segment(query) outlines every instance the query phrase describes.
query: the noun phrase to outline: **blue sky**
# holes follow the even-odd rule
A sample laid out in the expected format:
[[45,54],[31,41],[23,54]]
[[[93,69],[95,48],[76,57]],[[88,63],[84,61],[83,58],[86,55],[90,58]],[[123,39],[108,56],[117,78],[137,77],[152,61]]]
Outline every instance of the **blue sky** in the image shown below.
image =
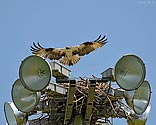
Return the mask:
[[[106,35],[108,39],[108,44],[94,52],[86,56],[81,58],[80,62],[72,67],[68,67],[72,72],[71,77],[85,76],[90,77],[92,74],[99,77],[101,72],[110,67],[114,67],[119,58],[126,54],[131,53],[137,55],[144,61],[146,68],[146,78],[150,83],[153,92],[150,103],[152,108],[146,125],[154,125],[156,113],[155,102],[156,104],[156,84],[155,86],[156,79],[155,75],[156,61],[155,52],[156,54],[156,36],[156,1],[152,0],[120,0],[116,1],[110,0],[77,0],[79,1],[69,0],[64,1],[58,0],[0,0],[0,39],[1,47],[0,51],[1,55],[0,68],[1,69],[0,76],[0,110],[1,114],[0,119],[0,124],[3,125],[6,123],[3,110],[3,105],[5,101],[11,101],[11,91],[12,85],[17,78],[18,80],[18,73],[20,64],[22,60],[31,54],[29,49],[33,42],[39,42],[46,47],[62,47],[66,46],[77,45],[83,42],[96,39],[100,35]],[[126,121],[125,119],[116,119],[113,125],[125,125]]]

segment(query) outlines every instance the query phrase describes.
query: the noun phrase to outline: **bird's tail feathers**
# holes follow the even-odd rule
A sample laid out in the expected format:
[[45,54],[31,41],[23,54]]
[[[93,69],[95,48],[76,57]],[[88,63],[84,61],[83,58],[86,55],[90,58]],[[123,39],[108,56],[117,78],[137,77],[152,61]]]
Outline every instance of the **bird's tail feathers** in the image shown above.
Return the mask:
[[62,63],[62,64],[70,66],[76,64],[80,59],[80,57],[75,55],[70,58],[66,57],[65,57],[61,59],[60,58],[60,63]]

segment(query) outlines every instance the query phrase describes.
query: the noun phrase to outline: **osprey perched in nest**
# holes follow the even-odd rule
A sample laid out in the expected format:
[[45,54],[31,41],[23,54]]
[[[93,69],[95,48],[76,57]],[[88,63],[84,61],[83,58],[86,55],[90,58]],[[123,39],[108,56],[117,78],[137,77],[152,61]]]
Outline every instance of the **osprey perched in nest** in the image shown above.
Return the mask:
[[51,60],[59,60],[60,62],[61,63],[65,65],[69,65],[68,66],[76,64],[80,59],[80,57],[85,55],[88,54],[96,49],[102,47],[105,43],[106,45],[107,41],[106,36],[103,36],[101,39],[101,34],[96,40],[89,42],[85,42],[77,46],[74,46],[62,48],[44,48],[38,43],[37,42],[37,46],[34,42],[33,45],[30,50],[32,51],[32,53],[38,56],[39,56],[50,59]]

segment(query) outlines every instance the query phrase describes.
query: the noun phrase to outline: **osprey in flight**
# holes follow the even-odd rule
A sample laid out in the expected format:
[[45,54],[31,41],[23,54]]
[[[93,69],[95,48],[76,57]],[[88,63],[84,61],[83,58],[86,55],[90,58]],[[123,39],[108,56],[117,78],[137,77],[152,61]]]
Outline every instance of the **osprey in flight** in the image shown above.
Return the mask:
[[59,60],[62,64],[70,66],[76,64],[80,59],[80,57],[85,55],[88,54],[96,49],[102,47],[105,43],[106,45],[107,41],[106,36],[103,36],[101,39],[101,34],[96,40],[89,42],[85,42],[77,46],[73,46],[62,48],[44,48],[38,43],[37,42],[37,46],[34,42],[33,45],[30,50],[32,51],[32,53],[38,56],[39,56],[50,59],[51,60]]

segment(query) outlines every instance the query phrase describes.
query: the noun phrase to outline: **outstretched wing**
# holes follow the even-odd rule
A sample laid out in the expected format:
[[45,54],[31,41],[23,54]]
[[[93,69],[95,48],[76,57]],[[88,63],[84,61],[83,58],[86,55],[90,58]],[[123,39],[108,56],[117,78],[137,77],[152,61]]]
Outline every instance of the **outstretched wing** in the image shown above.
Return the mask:
[[96,49],[102,47],[105,43],[106,45],[107,41],[106,36],[103,36],[101,39],[101,34],[97,39],[91,42],[84,42],[84,43],[79,45],[77,54],[80,56],[85,56],[83,55],[88,54]]
[[40,56],[45,58],[49,58],[51,60],[59,60],[63,55],[64,57],[64,49],[62,48],[63,49],[49,48],[43,48],[39,43],[38,41],[37,46],[34,42],[33,45],[33,47],[32,45],[30,51],[31,49],[32,53],[38,56]]

